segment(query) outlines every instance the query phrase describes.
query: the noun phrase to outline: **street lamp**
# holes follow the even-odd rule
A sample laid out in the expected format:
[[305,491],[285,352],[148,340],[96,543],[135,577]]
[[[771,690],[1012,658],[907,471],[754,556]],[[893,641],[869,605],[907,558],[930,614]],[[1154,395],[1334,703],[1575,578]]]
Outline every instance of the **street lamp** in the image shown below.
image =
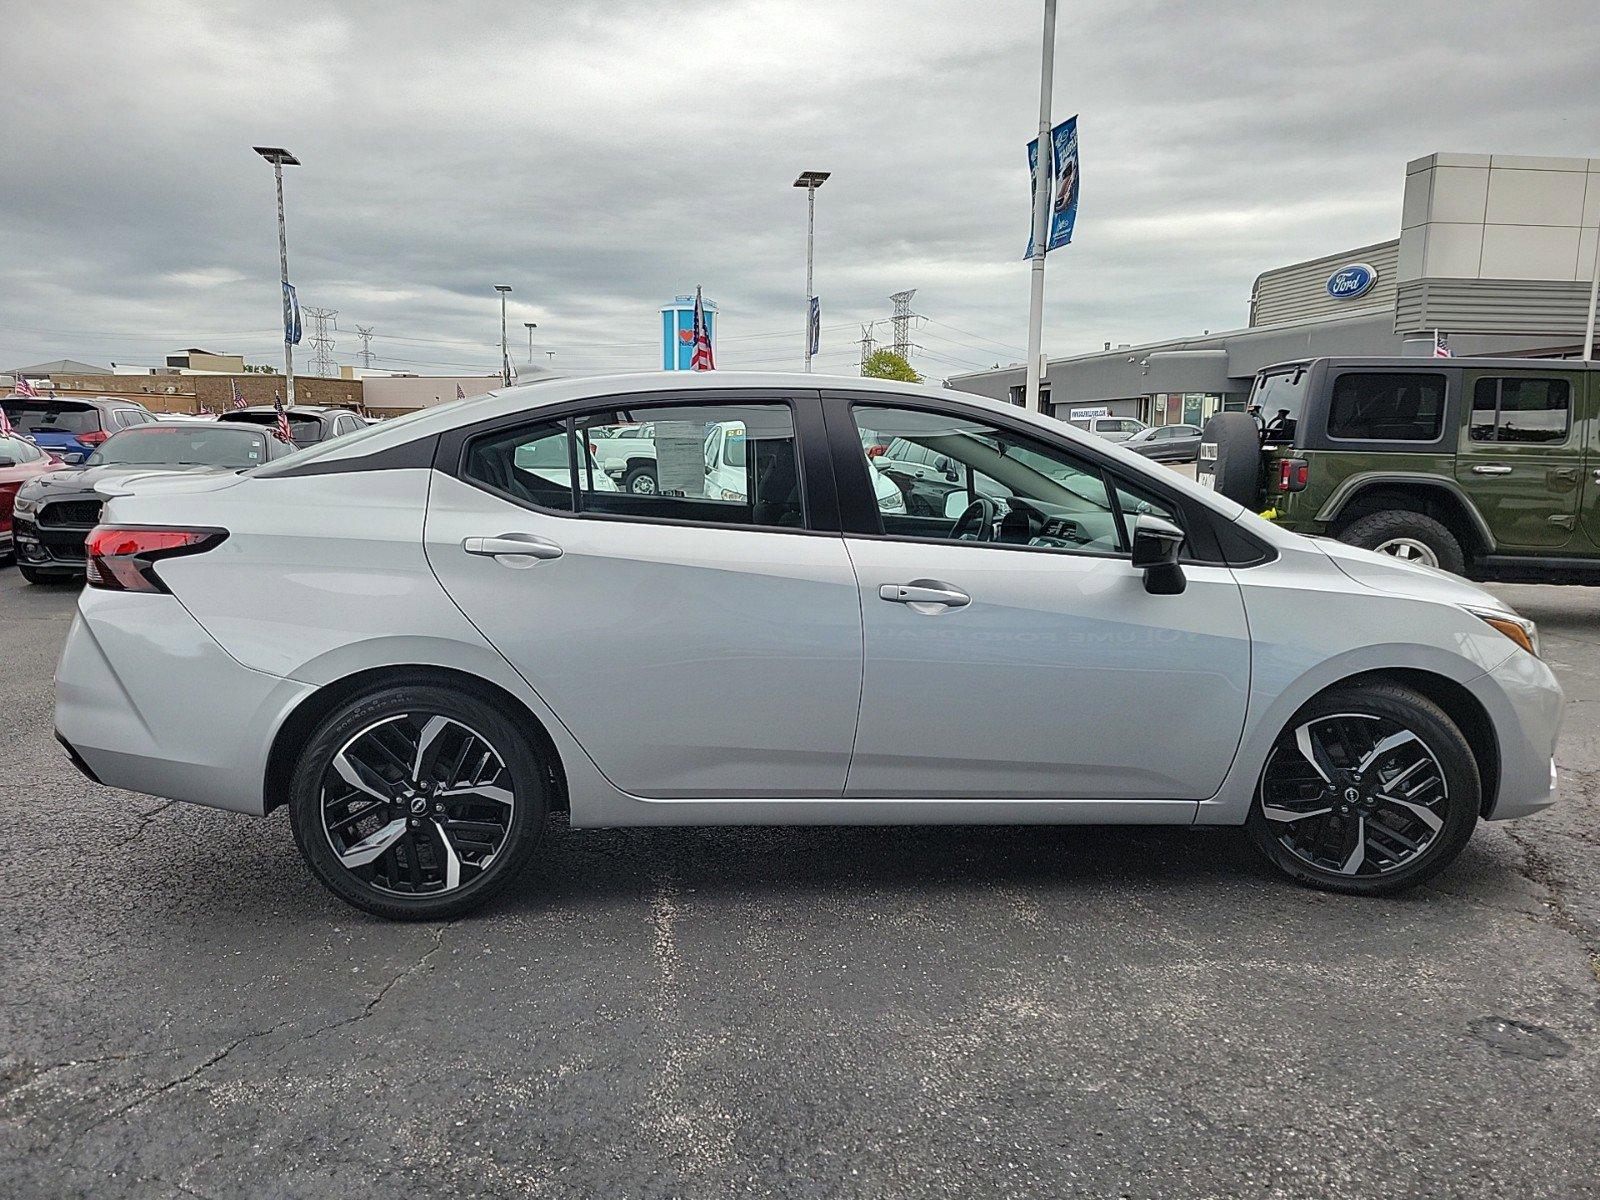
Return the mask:
[[509,387],[512,383],[512,371],[509,359],[507,332],[506,296],[512,289],[510,285],[493,285],[496,291],[500,293],[502,324],[502,331],[503,385]]
[[816,298],[813,293],[813,268],[815,197],[816,191],[830,176],[831,172],[803,171],[792,186],[806,189],[808,193],[808,215],[806,265],[806,310],[804,368],[808,374],[811,370],[813,340],[813,310]]
[[280,275],[283,311],[285,376],[285,403],[291,408],[294,404],[293,344],[291,340],[291,314],[287,265],[285,214],[283,192],[282,169],[285,165],[293,166],[300,165],[299,160],[284,148],[256,146],[254,151],[273,165],[276,191],[278,236],[280,256]]
[[533,364],[533,332],[537,327],[537,323],[533,322],[523,322],[528,332],[529,345],[528,354],[528,362],[531,369]]

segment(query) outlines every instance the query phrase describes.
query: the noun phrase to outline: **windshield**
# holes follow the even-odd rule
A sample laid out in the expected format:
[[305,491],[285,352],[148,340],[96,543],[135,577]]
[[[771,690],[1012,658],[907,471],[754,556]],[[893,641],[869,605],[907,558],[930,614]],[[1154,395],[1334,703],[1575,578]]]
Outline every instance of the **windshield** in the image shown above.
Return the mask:
[[9,422],[19,431],[29,433],[69,433],[74,434],[98,431],[100,427],[99,413],[93,406],[36,400],[12,399],[5,402],[4,409]]
[[1259,405],[1259,416],[1266,426],[1269,441],[1292,441],[1305,403],[1307,372],[1305,366],[1297,366],[1287,370],[1261,374],[1256,377],[1248,402],[1250,406]]
[[203,466],[230,469],[248,469],[266,461],[267,455],[264,435],[252,429],[229,428],[219,425],[200,425],[191,426],[154,425],[126,430],[111,437],[90,455],[85,465],[90,467],[114,465],[167,466]]

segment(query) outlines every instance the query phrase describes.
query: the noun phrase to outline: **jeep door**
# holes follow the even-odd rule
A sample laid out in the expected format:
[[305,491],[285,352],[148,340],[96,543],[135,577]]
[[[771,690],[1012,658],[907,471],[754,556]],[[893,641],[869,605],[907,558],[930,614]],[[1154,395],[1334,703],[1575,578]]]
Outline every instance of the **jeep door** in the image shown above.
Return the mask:
[[1460,435],[1455,477],[1488,523],[1499,549],[1512,552],[1547,551],[1567,546],[1573,539],[1583,482],[1584,449],[1576,413],[1583,380],[1582,372],[1532,369],[1468,368],[1462,371],[1463,403],[1467,416]]

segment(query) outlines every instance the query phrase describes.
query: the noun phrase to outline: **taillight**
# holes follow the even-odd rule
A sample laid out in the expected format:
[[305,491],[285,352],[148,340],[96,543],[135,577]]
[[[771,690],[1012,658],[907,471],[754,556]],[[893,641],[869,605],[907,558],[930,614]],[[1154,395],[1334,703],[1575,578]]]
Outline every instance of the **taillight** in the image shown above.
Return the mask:
[[110,435],[102,429],[78,434],[77,439],[81,444],[95,446],[106,441]]
[[89,587],[128,592],[167,593],[168,589],[154,571],[154,564],[163,559],[205,552],[221,543],[228,535],[225,530],[210,528],[185,528],[101,525],[94,528],[86,538],[86,582]]
[[1307,460],[1296,458],[1280,460],[1278,488],[1283,492],[1297,492],[1305,489],[1308,483],[1309,467]]

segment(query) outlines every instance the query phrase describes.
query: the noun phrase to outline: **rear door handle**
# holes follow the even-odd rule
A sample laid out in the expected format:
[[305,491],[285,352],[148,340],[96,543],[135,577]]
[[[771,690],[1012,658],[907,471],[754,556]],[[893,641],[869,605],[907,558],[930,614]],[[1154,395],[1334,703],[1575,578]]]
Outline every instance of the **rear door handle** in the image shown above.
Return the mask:
[[496,536],[468,537],[463,540],[462,547],[466,553],[483,556],[516,556],[547,560],[559,558],[563,553],[562,548],[554,542],[536,535],[520,533],[512,533]]
[[1505,475],[1512,473],[1512,467],[1505,465],[1476,465],[1471,468],[1473,473],[1483,475]]
[[970,604],[970,596],[960,590],[943,584],[915,582],[907,585],[885,584],[880,586],[880,598],[887,601],[912,605],[920,604],[941,605],[953,608]]

